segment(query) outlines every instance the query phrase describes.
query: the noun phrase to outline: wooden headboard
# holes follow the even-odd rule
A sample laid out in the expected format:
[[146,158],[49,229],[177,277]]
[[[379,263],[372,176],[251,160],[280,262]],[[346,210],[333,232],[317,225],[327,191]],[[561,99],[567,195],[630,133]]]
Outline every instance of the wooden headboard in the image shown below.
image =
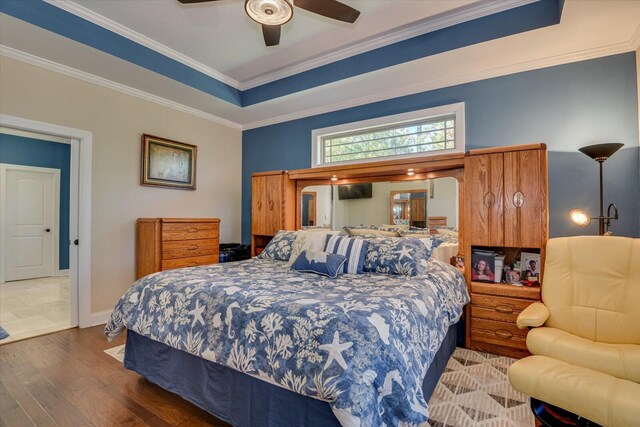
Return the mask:
[[428,219],[428,228],[432,230],[432,233],[435,233],[434,227],[446,227],[447,225],[447,217],[445,216],[429,216]]
[[[425,180],[446,177],[454,177],[458,182],[458,208],[460,213],[458,227],[460,234],[459,255],[463,256],[463,240],[464,217],[462,213],[464,209],[464,153],[459,153],[422,157],[417,157],[357,164],[341,165],[336,165],[288,171],[288,178],[296,183],[296,229],[301,228],[301,198],[303,189],[308,186],[333,184],[337,185],[369,182]],[[427,226],[447,225],[446,217],[435,217],[428,217]],[[409,170],[412,174],[408,175]]]

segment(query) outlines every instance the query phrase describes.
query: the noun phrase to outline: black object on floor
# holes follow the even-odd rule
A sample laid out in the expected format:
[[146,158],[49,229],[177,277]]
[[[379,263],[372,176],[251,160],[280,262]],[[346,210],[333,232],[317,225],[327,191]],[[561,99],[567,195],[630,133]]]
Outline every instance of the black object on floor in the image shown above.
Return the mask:
[[251,258],[250,253],[250,245],[243,245],[239,243],[224,243],[219,245],[219,263],[238,261],[246,260]]
[[531,408],[537,420],[545,427],[563,427],[567,426],[586,427],[601,427],[600,425],[563,409],[546,403],[534,398],[530,398]]

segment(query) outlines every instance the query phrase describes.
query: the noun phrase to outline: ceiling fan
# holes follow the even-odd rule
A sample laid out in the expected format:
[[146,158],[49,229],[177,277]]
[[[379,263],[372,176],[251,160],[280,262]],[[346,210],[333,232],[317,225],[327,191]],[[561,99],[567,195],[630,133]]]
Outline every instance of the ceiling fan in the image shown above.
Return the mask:
[[[281,26],[289,21],[293,15],[294,0],[245,0],[245,11],[251,19],[262,25],[262,30],[266,46],[273,46],[279,44],[281,30]],[[354,23],[360,14],[359,11],[336,0],[295,0],[295,6],[326,17],[349,23]],[[177,0],[181,3],[188,4],[210,2],[219,0]]]

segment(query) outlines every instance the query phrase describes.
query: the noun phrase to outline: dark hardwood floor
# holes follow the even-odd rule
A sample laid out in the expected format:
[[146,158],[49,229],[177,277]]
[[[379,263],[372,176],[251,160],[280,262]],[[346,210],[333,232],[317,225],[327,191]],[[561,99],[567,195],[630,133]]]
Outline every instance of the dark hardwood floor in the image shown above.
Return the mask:
[[127,370],[116,360],[102,351],[125,342],[124,335],[109,344],[103,333],[103,326],[84,329],[74,329],[0,346],[0,426],[160,426],[229,426],[211,415],[177,396],[158,387],[133,372]]

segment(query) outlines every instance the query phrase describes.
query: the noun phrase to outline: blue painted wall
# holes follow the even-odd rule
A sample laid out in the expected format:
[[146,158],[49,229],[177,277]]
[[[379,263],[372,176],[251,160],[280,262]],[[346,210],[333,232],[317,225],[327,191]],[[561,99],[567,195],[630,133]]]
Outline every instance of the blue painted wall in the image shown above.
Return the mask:
[[597,223],[585,228],[576,227],[568,220],[568,211],[577,206],[597,216],[598,202],[598,170],[596,162],[576,151],[579,147],[600,142],[622,142],[626,146],[605,163],[605,204],[615,201],[622,217],[612,227],[617,235],[640,236],[640,199],[638,129],[638,109],[635,52],[591,60],[510,75],[416,94],[250,130],[243,132],[242,234],[244,243],[250,242],[251,224],[251,173],[259,171],[306,168],[311,166],[311,130],[320,128],[459,102],[466,102],[466,149],[538,142],[545,142],[549,148],[549,179],[550,233],[552,237],[585,234],[597,234]]
[[59,226],[59,269],[69,269],[69,219],[70,197],[70,145],[0,133],[0,163],[5,163],[29,166],[52,168],[60,169],[60,203]]

